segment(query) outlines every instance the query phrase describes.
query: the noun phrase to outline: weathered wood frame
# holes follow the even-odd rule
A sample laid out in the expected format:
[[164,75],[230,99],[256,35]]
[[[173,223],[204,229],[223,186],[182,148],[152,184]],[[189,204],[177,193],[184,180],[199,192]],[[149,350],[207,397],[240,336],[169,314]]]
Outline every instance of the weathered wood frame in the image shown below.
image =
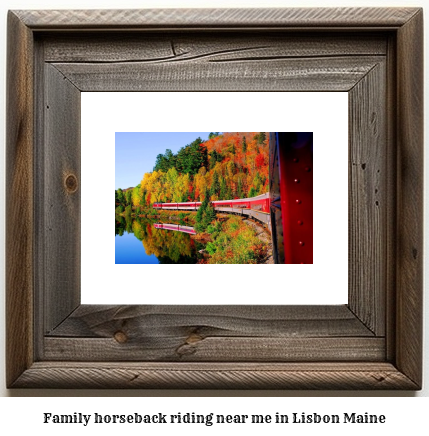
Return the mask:
[[[422,10],[415,8],[325,8],[311,9],[72,11],[12,11],[8,17],[7,116],[7,303],[7,387],[120,388],[337,389],[421,389],[422,379],[422,329],[423,115]],[[131,306],[80,306],[80,92],[88,90],[118,91],[182,90],[277,91],[299,90],[322,91],[349,91],[349,303],[345,306]],[[274,287],[278,283],[266,277]]]

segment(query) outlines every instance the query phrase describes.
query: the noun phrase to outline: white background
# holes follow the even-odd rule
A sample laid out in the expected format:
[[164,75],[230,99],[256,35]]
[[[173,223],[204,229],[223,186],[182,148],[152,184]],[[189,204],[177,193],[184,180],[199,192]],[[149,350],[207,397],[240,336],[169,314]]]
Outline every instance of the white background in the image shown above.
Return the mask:
[[[64,398],[29,400],[22,398],[11,399],[2,398],[0,402],[0,430],[5,434],[19,433],[20,429],[30,431],[34,434],[75,434],[80,428],[69,426],[43,428],[39,412],[55,409],[58,413],[70,413],[77,412],[94,413],[102,408],[105,413],[124,410],[131,412],[162,407],[174,413],[179,407],[183,410],[198,406],[199,411],[220,411],[229,410],[232,414],[237,406],[267,410],[271,412],[296,409],[313,412],[329,409],[331,413],[339,413],[346,408],[388,414],[391,418],[389,427],[355,426],[347,428],[348,434],[393,434],[404,431],[422,435],[427,427],[428,398],[416,400],[398,397],[429,396],[429,388],[426,380],[422,392],[378,392],[322,391],[316,392],[272,391],[119,391],[85,390],[81,391],[67,390],[30,390],[6,391],[4,380],[4,321],[0,326],[0,396],[59,396]],[[120,2],[111,0],[81,0],[60,2],[56,0],[6,0],[0,4],[1,37],[0,56],[2,67],[0,71],[0,98],[5,109],[5,79],[6,9],[63,8],[100,8],[179,7],[249,7],[336,6],[425,6],[425,1],[369,0],[349,0],[320,2],[316,1],[268,0],[221,0],[217,1],[179,0],[124,0]],[[343,436],[345,428],[303,426],[277,430],[278,434],[314,434],[314,429],[322,435],[340,432]],[[425,284],[425,378],[428,378],[429,340],[427,298],[428,292]],[[129,398],[111,399],[71,398],[92,396],[124,396]],[[4,284],[4,249],[0,254],[1,265],[0,274],[0,283]],[[1,289],[0,319],[4,320],[4,285]],[[193,396],[204,397],[199,399],[155,398],[147,399],[146,396],[155,397]],[[118,434],[118,428],[113,427],[102,427],[105,434]],[[4,229],[4,201],[0,209],[1,228]],[[4,117],[0,117],[0,135],[4,139]],[[131,431],[127,428],[128,434],[143,434],[142,428]],[[429,59],[427,35],[425,41],[425,59]],[[0,173],[4,174],[4,158],[1,154]],[[0,232],[0,245],[4,248],[4,232]],[[254,427],[251,434],[269,429]],[[299,396],[316,396],[328,398],[290,398]],[[212,431],[227,433],[226,429],[217,428]],[[235,427],[229,427],[228,432],[240,430]],[[95,433],[88,428],[87,434],[99,434],[99,430]],[[4,180],[1,180],[1,192],[4,192]],[[426,110],[425,127],[429,127]],[[198,426],[197,431],[201,434],[204,430]],[[344,395],[351,398],[336,398]],[[176,432],[180,433],[180,428],[174,428]],[[255,396],[269,397],[254,399]],[[425,161],[426,170],[428,161],[426,156]],[[377,398],[389,396],[397,398]],[[237,396],[251,398],[233,398]],[[361,396],[373,397],[368,399]]]
[[[82,304],[347,304],[348,298],[348,92],[317,93],[305,92],[283,93],[280,100],[279,93],[266,92],[240,92],[240,109],[224,103],[238,98],[234,93],[174,92],[152,93],[81,93],[82,103],[82,184]],[[314,264],[300,265],[115,265],[115,244],[112,202],[115,185],[115,131],[183,132],[202,131],[282,131],[313,131],[314,151]],[[84,189],[100,185],[101,180],[103,189],[97,189],[97,206],[96,233],[94,229],[93,189]],[[211,101],[203,111],[195,109],[200,101]],[[276,276],[275,285],[266,278]],[[212,278],[222,277],[222,285]],[[279,108],[276,110],[258,110],[258,108]],[[323,288],[323,283],[329,283],[329,289]],[[106,210],[105,215],[100,215],[99,210]]]

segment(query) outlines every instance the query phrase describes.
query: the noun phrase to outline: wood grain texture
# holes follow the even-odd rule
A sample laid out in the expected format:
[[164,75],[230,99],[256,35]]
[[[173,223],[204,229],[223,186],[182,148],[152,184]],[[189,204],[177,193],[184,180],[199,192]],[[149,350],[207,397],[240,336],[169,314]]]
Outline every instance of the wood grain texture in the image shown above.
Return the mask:
[[386,236],[388,202],[391,201],[386,194],[387,171],[393,170],[386,166],[387,145],[386,140],[386,84],[384,78],[386,74],[386,62],[380,62],[360,81],[353,88],[349,93],[349,227],[349,307],[367,327],[377,335],[385,336],[386,272]]
[[129,338],[118,330],[111,339],[61,338],[45,338],[45,349],[44,360],[51,361],[92,361],[96,362],[105,361],[122,361],[126,355],[126,361],[183,362],[318,362],[324,361],[337,362],[353,361],[358,362],[383,362],[385,358],[385,342],[384,338],[365,337],[361,338],[353,338],[341,337],[337,338],[311,337],[282,338],[264,337],[248,337],[244,336],[228,337],[217,335],[202,337],[197,333],[191,333],[186,336],[181,333],[180,329],[172,328],[169,335],[163,336],[159,332],[149,331],[143,336]]
[[80,90],[89,92],[104,91],[208,91],[247,91],[251,89],[261,91],[348,91],[373,68],[374,64],[382,61],[382,57],[372,56],[370,57],[336,57],[316,59],[310,58],[279,60],[253,60],[238,62],[220,62],[202,63],[172,62],[149,64],[136,62],[107,64],[89,63],[54,63],[55,67],[65,75]]
[[[310,57],[321,58],[325,57],[385,55],[387,51],[386,37],[376,34],[362,35],[357,41],[354,35],[347,33],[339,33],[334,36],[330,34],[286,34],[282,32],[243,32],[237,33],[226,32],[213,34],[198,33],[197,35],[180,33],[145,34],[116,34],[100,32],[89,36],[78,34],[53,38],[49,33],[43,36],[46,62],[93,63],[142,62],[148,63],[169,62],[196,62],[229,61],[233,62],[263,59],[267,60],[298,57]],[[108,40],[108,52],[105,48]]]
[[30,366],[33,360],[33,225],[33,86],[33,53],[31,32],[10,12],[8,18],[7,62],[7,100],[6,123],[6,272],[6,365],[6,381],[9,386],[15,379]]
[[45,360],[98,361],[105,359],[112,361],[121,360],[125,351],[130,361],[299,361],[313,361],[328,360],[332,361],[357,360],[366,361],[383,360],[385,356],[385,338],[376,338],[346,306],[109,306],[81,306],[75,311],[45,339]]
[[43,236],[45,243],[43,254],[45,260],[44,283],[45,306],[44,315],[45,332],[50,331],[66,318],[80,303],[80,138],[80,91],[73,85],[52,65],[45,64],[45,81],[46,85],[44,102],[45,120],[45,144],[43,189],[44,193],[44,223]]
[[398,368],[420,385],[422,381],[422,359],[423,261],[423,14],[421,10],[416,16],[398,31],[397,79],[400,85],[397,96],[398,119],[397,124],[398,175],[397,210],[397,288],[396,347]]
[[419,8],[340,8],[327,8],[243,9],[234,8],[226,9],[150,9],[128,10],[50,10],[14,11],[26,25],[34,29],[63,29],[125,29],[133,28],[137,29],[176,28],[181,29],[226,27],[230,29],[236,27],[240,28],[253,27],[279,27],[283,29],[306,28],[342,27],[349,28],[385,28],[401,26],[411,18],[417,12]]
[[[422,220],[422,11],[415,8],[323,8],[305,9],[86,11],[20,11],[9,15],[7,174],[8,209],[7,214],[7,319],[8,387],[303,389],[417,389],[421,388]],[[205,308],[145,306],[79,307],[79,209],[80,205],[79,140],[80,94],[82,90],[104,91],[225,90],[254,91],[327,90],[350,91],[351,165],[352,253],[350,307],[226,307]],[[36,271],[33,265],[42,266],[43,272]],[[34,151],[33,140],[42,148]],[[397,211],[397,220],[387,216]],[[355,45],[349,33],[355,32]]]
[[344,305],[330,306],[244,306],[217,306],[213,305],[201,306],[138,305],[125,306],[82,305],[47,335],[61,337],[112,338],[119,331],[123,332],[129,340],[134,340],[151,335],[166,338],[175,332],[184,339],[192,334],[197,335],[202,339],[209,336],[232,337],[360,337],[374,336],[372,332]]
[[33,245],[34,255],[34,270],[38,272],[34,276],[34,288],[33,292],[34,306],[33,317],[34,315],[34,342],[33,340],[34,349],[33,356],[36,361],[40,360],[43,347],[43,339],[46,331],[44,318],[45,300],[45,275],[46,267],[45,244],[45,191],[44,187],[45,173],[45,154],[50,152],[45,148],[45,112],[46,108],[45,95],[45,75],[44,48],[43,44],[35,42],[34,47],[34,79],[35,83],[34,98],[35,125],[33,158],[34,160],[33,168],[34,174],[34,194],[33,198],[34,204],[33,216],[34,230],[34,241]]
[[386,247],[386,333],[386,359],[391,362],[395,361],[396,345],[396,272],[396,262],[397,200],[397,147],[396,143],[397,139],[396,127],[397,121],[397,102],[396,98],[397,90],[397,76],[396,72],[397,64],[397,47],[395,34],[390,34],[388,38],[388,51],[386,59],[387,63],[387,74],[386,79],[387,99],[386,106],[391,109],[386,113],[387,129],[386,128],[387,145],[386,164],[388,169],[386,181],[386,194],[388,199],[386,213],[388,218],[385,231],[387,236]]
[[226,363],[222,364],[210,363],[184,363],[173,365],[169,363],[79,363],[68,363],[42,362],[35,364],[17,380],[13,387],[52,388],[91,388],[106,389],[110,388],[125,389],[243,389],[251,390],[260,389],[336,389],[340,390],[373,389],[383,390],[394,389],[416,389],[416,385],[390,363],[296,363],[272,363],[268,364],[258,363]]

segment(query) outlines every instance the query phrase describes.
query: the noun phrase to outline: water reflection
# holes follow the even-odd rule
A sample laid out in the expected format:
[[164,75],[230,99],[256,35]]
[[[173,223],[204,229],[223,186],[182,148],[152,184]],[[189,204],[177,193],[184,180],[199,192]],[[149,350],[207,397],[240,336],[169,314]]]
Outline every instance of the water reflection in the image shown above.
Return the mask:
[[157,229],[162,229],[166,230],[177,231],[189,234],[196,234],[196,232],[193,227],[176,224],[155,223],[154,226]]
[[[203,249],[204,245],[191,238],[191,234],[196,234],[192,227],[186,226],[184,222],[180,222],[172,224],[166,223],[154,222],[148,219],[125,219],[124,217],[115,215],[115,263],[141,264],[152,263],[169,264],[173,263],[186,264],[195,264],[203,256],[198,252]],[[136,244],[141,244],[138,248]]]

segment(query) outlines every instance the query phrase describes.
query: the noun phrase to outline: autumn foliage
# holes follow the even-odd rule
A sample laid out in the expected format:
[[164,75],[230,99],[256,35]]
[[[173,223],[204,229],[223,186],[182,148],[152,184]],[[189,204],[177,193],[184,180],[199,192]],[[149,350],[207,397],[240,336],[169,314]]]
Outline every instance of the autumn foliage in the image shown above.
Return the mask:
[[206,263],[215,264],[256,264],[261,262],[267,255],[267,245],[259,240],[254,230],[243,222],[240,217],[235,216],[231,216],[223,224],[217,223],[213,228],[212,237],[214,241],[207,243],[207,250],[211,256]]
[[267,134],[263,132],[232,132],[219,134],[215,133],[210,134],[209,139],[204,142],[199,138],[181,149],[176,155],[167,149],[164,155],[158,155],[153,172],[144,174],[140,184],[130,190],[130,194],[117,192],[116,199],[116,204],[124,204],[117,199],[123,196],[135,206],[149,206],[156,202],[172,202],[203,201],[207,192],[210,200],[222,200],[251,197],[268,192],[268,153],[269,147]]

